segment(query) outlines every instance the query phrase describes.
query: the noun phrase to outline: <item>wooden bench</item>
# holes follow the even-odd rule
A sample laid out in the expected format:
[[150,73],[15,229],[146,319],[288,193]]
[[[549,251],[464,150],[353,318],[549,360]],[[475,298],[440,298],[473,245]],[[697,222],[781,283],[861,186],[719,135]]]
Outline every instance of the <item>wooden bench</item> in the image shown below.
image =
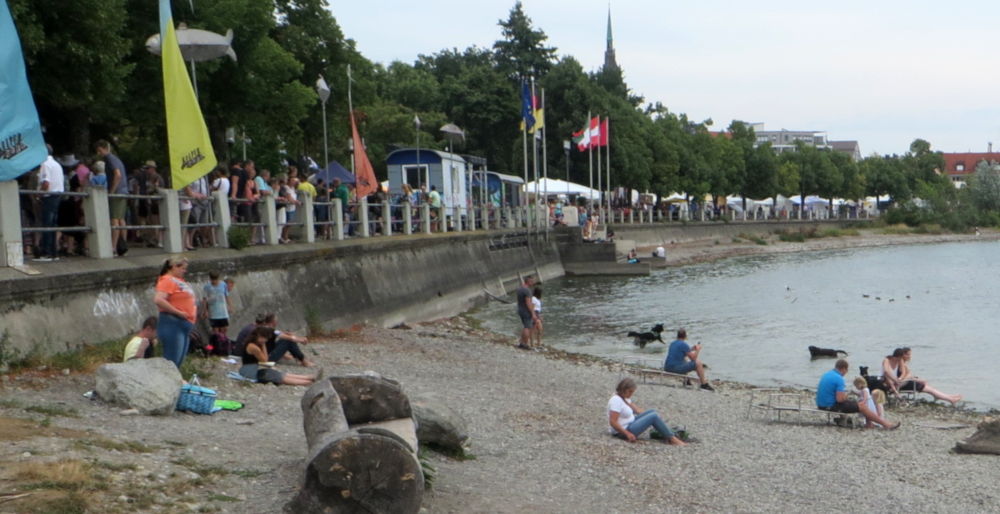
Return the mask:
[[799,393],[788,393],[776,388],[756,388],[751,389],[746,416],[748,420],[755,409],[771,415],[775,421],[781,421],[782,414],[799,413],[824,416],[828,424],[833,423],[835,419],[845,416],[849,419],[854,415],[819,409],[815,405],[813,397]]
[[692,373],[688,375],[669,372],[665,371],[661,368],[662,362],[658,359],[630,358],[632,359],[623,359],[620,364],[620,378],[624,378],[627,375],[638,377],[642,384],[655,385],[667,385],[667,380],[680,382],[684,388],[696,384],[700,386],[701,382],[697,375]]

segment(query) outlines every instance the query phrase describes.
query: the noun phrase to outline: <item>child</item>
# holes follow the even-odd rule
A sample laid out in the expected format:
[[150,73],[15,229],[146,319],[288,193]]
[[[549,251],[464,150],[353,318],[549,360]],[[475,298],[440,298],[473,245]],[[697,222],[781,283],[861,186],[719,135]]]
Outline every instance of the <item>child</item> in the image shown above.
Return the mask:
[[210,344],[214,353],[225,355],[229,355],[233,352],[227,334],[231,307],[227,282],[221,282],[219,272],[209,272],[210,283],[204,286],[203,315],[208,317],[212,332]]
[[91,186],[107,189],[107,177],[105,171],[105,162],[99,160],[94,163],[93,168],[93,175],[90,177],[89,182]]
[[141,330],[128,342],[125,348],[123,356],[123,362],[138,358],[149,358],[153,357],[153,348],[155,341],[158,319],[154,316],[150,316],[144,320]]
[[533,337],[537,346],[542,346],[542,332],[543,334],[542,317],[541,313],[542,311],[542,291],[540,287],[535,287],[533,291],[532,303],[537,319],[532,331]]
[[[879,417],[884,417],[883,412],[883,406],[885,398],[884,392],[876,389],[876,392],[881,393],[882,403],[877,403],[874,399],[872,394],[868,387],[867,379],[859,376],[854,379],[853,384],[859,397],[858,404],[866,404],[870,410],[877,413]],[[864,420],[866,424],[866,428],[870,428],[877,424],[867,420],[863,415],[859,414],[860,419]]]

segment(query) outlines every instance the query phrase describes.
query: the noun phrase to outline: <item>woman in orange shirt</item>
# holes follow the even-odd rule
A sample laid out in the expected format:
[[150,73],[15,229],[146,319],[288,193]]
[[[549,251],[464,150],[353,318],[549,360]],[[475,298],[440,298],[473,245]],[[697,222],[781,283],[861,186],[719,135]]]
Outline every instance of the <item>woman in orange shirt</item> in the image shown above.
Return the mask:
[[156,284],[154,302],[159,310],[159,320],[157,328],[157,337],[162,345],[164,358],[173,362],[179,369],[188,351],[190,342],[190,335],[195,323],[197,311],[197,302],[193,288],[184,279],[188,266],[188,260],[183,258],[165,260]]

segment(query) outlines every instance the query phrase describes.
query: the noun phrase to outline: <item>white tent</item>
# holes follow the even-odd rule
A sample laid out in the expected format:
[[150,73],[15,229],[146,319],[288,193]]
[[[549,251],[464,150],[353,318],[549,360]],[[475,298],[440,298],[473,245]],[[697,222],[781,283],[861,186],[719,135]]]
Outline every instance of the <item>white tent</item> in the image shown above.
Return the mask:
[[[557,179],[547,178],[542,178],[537,181],[537,190],[539,195],[559,195],[576,196],[586,198],[591,198],[591,193],[595,202],[601,200],[601,194],[598,190],[589,188],[586,186]],[[536,181],[528,182],[524,187],[524,191],[530,196],[534,195],[536,190]]]

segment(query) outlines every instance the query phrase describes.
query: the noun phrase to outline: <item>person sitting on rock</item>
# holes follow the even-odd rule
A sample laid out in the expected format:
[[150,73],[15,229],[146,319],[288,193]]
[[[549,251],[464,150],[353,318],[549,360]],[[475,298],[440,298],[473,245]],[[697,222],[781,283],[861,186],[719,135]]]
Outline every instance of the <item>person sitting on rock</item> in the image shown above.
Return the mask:
[[141,330],[134,336],[130,339],[125,348],[123,358],[123,362],[138,358],[150,358],[154,356],[154,350],[158,320],[156,316],[150,316],[144,320]]
[[685,328],[680,328],[677,333],[677,339],[670,344],[664,364],[664,371],[682,375],[695,371],[701,384],[700,388],[709,391],[714,391],[714,389],[708,382],[705,375],[704,366],[699,358],[699,354],[702,347],[701,344],[697,344],[692,347],[686,341],[687,334]]
[[273,334],[273,329],[266,326],[260,326],[253,330],[249,336],[242,359],[242,366],[239,373],[243,376],[261,383],[272,383],[276,385],[291,385],[308,386],[314,383],[316,379],[321,378],[322,370],[318,373],[316,377],[287,373],[274,369],[274,362],[270,361],[266,348],[267,343]]

